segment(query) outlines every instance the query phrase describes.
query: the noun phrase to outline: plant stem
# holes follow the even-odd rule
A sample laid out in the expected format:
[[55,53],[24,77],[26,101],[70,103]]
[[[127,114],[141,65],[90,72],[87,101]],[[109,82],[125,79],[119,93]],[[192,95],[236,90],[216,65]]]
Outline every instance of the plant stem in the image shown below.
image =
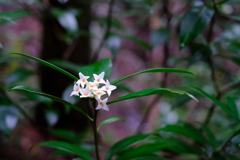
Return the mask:
[[93,125],[94,133],[94,137],[95,151],[97,160],[100,160],[99,151],[98,146],[98,142],[97,127],[97,118],[98,110],[95,110],[95,100],[93,103],[94,114]]

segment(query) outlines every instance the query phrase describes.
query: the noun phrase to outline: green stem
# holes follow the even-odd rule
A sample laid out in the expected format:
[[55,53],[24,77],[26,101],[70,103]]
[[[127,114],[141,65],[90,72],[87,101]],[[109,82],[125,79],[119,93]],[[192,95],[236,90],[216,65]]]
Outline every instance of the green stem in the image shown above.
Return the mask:
[[98,110],[95,110],[95,102],[93,102],[94,115],[93,124],[94,133],[94,137],[95,151],[97,160],[100,160],[99,151],[98,146],[98,142],[97,127],[97,118]]

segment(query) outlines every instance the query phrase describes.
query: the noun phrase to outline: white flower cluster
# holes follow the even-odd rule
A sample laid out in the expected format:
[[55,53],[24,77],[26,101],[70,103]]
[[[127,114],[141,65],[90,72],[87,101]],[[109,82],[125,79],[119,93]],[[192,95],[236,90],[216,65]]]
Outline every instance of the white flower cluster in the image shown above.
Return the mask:
[[[90,77],[88,76],[84,76],[80,71],[79,75],[80,79],[74,84],[74,87],[72,92],[70,96],[74,95],[76,96],[80,96],[80,98],[94,98],[97,100],[98,104],[98,106],[94,109],[98,110],[99,109],[103,109],[109,111],[109,109],[106,103],[107,103],[108,98],[101,100],[101,96],[106,95],[110,96],[112,91],[116,89],[116,86],[110,84],[108,80],[105,81],[104,78],[103,80],[105,72],[103,72],[99,75],[93,74],[94,78],[94,80],[93,82],[89,82],[86,80]],[[99,84],[103,84],[104,85],[100,88],[99,89]]]

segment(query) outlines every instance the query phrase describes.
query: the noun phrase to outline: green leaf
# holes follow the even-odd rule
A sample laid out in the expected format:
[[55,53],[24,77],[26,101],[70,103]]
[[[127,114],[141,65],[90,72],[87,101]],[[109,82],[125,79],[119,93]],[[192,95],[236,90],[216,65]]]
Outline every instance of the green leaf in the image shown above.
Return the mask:
[[[158,155],[152,154],[148,154],[146,155],[142,155],[138,157],[130,158],[127,160],[171,160],[169,159],[163,158]],[[119,157],[121,158],[117,158],[116,160],[126,160],[126,159]]]
[[233,117],[234,117],[234,116],[231,110],[226,106],[218,100],[213,96],[208,94],[201,89],[197,87],[189,85],[187,85],[198,92],[202,95],[210,100],[215,104],[219,106],[221,109]]
[[227,97],[228,106],[229,106],[231,110],[234,117],[238,120],[240,120],[240,116],[238,106],[237,107],[235,100],[236,102],[237,98],[229,97]]
[[146,96],[157,94],[170,93],[178,94],[182,95],[186,95],[198,102],[198,101],[195,97],[188,93],[180,90],[173,89],[157,88],[150,88],[152,89],[148,89],[133,93],[129,94],[125,96],[120,97],[111,101],[107,102],[107,104],[109,104],[125,100],[130,99]]
[[42,63],[42,64],[47,66],[60,72],[72,78],[77,81],[79,79],[70,73],[54,65],[50,63],[35,57],[30,56],[25,54],[19,53],[11,53],[9,54],[14,54],[23,56],[37,61],[40,63]]
[[76,142],[79,138],[79,136],[75,133],[73,131],[60,129],[57,129],[49,131],[52,133],[50,134],[52,134],[63,139],[68,140],[66,141]]
[[166,68],[155,68],[151,69],[145,70],[137,72],[136,72],[132,74],[127,76],[114,81],[115,82],[110,83],[113,85],[120,82],[121,81],[122,81],[135,75],[143,73],[157,72],[161,72],[174,73],[185,73],[194,75],[193,73],[185,70],[180,69]]
[[0,12],[0,24],[4,24],[9,22],[11,23],[15,23],[14,19],[15,20],[22,17],[30,15],[30,12],[24,11],[13,11],[11,12]]
[[206,134],[207,138],[209,142],[214,148],[215,150],[217,147],[217,142],[216,138],[214,134],[207,125],[202,124],[202,128],[203,130]]
[[73,71],[73,72],[78,73],[78,68],[80,68],[80,66],[73,63],[61,60],[53,60],[49,61],[49,63],[53,63],[52,64],[68,70]]
[[183,136],[187,138],[198,142],[204,144],[208,143],[208,140],[202,135],[200,131],[191,125],[189,124],[185,124],[181,126],[177,125],[167,125],[157,130],[157,132],[162,131],[166,132],[170,132],[177,135]]
[[74,145],[70,144],[66,142],[58,141],[48,141],[50,142],[46,142],[40,143],[31,147],[30,150],[36,146],[40,146],[49,147],[65,151],[70,153],[75,154],[87,160],[93,160],[93,158],[85,151]]
[[120,152],[137,143],[138,142],[139,142],[147,138],[150,135],[146,135],[140,134],[138,135],[134,135],[126,138],[118,142],[111,147],[106,156],[105,160],[110,160],[111,158],[111,157]]
[[118,92],[122,92],[133,93],[132,89],[131,89],[125,85],[123,84],[118,84],[117,86],[116,84],[117,90]]
[[134,157],[139,157],[143,155],[150,154],[165,150],[169,150],[174,152],[177,153],[182,154],[187,153],[196,154],[198,155],[203,153],[198,149],[195,147],[191,146],[188,144],[175,138],[165,138],[167,139],[162,139],[158,140],[153,143],[150,143],[144,144],[135,148],[127,149],[120,153],[119,159],[118,157],[117,160],[121,160],[130,159]]
[[99,125],[97,129],[97,131],[103,126],[110,123],[121,120],[122,121],[124,122],[125,120],[121,118],[117,117],[112,117],[108,118],[102,121]]
[[185,47],[187,45],[197,36],[202,32],[209,23],[211,20],[214,14],[214,10],[206,7],[202,7],[200,8],[194,8],[189,11],[184,17],[181,23],[180,36],[180,47],[181,49]]
[[93,74],[98,74],[96,75],[103,73],[101,72],[105,72],[105,76],[104,77],[105,79],[109,77],[111,73],[112,67],[112,63],[110,59],[108,58],[104,59],[102,59],[102,60],[91,64],[83,67],[81,67],[77,70],[80,72],[84,75],[86,76],[90,76],[90,80],[93,80]]
[[61,99],[62,98],[55,97],[55,96],[40,92],[36,91],[33,90],[24,86],[17,86],[15,87],[10,89],[9,91],[21,91],[28,92],[39,95],[49,98],[65,105],[71,107],[71,108],[76,110],[83,114],[84,115],[89,119],[92,121],[94,120],[89,116],[82,110],[76,106],[66,101]]
[[164,28],[160,28],[160,29],[155,30],[151,32],[150,39],[151,45],[155,47],[156,46],[162,44],[163,44],[167,41],[169,36],[169,32],[168,29]]

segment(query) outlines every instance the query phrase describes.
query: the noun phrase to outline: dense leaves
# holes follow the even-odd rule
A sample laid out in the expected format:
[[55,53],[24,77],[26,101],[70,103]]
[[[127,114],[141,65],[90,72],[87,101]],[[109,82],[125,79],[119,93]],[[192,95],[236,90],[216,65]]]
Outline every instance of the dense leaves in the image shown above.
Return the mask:
[[180,38],[180,43],[179,41],[180,47],[180,48],[184,48],[187,45],[202,32],[205,28],[210,22],[213,16],[214,12],[214,10],[206,7],[202,7],[198,8],[193,8],[186,14],[181,23]]

